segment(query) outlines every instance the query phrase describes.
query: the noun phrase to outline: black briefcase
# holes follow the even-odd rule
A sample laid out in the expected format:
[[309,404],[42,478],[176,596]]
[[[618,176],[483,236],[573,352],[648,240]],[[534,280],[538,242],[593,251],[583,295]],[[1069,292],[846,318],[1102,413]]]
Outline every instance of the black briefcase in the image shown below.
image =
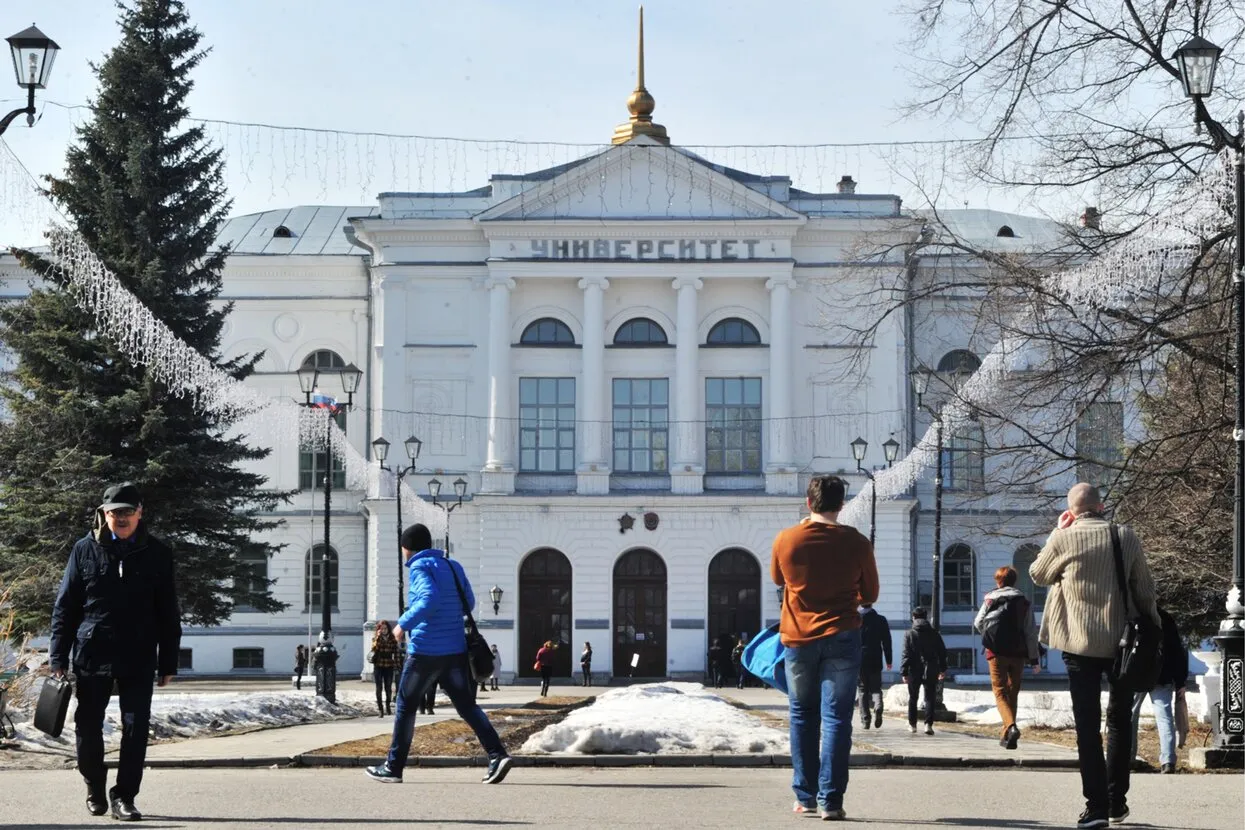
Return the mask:
[[35,728],[53,737],[59,737],[62,733],[72,692],[72,686],[67,678],[48,678],[42,687],[35,710],[33,722]]

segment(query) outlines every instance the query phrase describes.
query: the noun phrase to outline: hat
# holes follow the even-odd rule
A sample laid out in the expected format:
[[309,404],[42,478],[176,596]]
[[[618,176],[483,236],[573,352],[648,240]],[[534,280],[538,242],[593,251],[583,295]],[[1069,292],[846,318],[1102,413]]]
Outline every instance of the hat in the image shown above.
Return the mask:
[[416,523],[406,528],[402,533],[400,539],[400,546],[407,550],[415,552],[426,550],[432,547],[431,533],[425,525]]
[[131,482],[124,482],[109,487],[104,491],[103,501],[99,509],[109,511],[121,508],[139,508],[142,504],[141,495],[136,485]]

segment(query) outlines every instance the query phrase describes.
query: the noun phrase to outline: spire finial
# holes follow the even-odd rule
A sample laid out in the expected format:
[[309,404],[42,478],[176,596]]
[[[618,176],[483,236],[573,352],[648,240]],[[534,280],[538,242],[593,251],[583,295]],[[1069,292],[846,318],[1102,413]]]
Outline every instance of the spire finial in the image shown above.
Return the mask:
[[639,10],[638,65],[637,74],[637,86],[628,99],[627,104],[632,119],[615,129],[612,144],[622,144],[639,135],[646,135],[665,144],[670,143],[664,126],[652,122],[652,114],[655,108],[655,100],[645,87],[644,58],[644,34],[643,5]]

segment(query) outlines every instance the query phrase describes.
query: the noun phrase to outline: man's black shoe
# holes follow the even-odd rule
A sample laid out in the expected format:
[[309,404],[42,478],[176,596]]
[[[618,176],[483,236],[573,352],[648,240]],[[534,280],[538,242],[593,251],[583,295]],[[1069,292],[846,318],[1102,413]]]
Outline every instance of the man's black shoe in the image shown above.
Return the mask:
[[132,799],[114,797],[111,801],[111,811],[113,819],[124,821],[138,821],[142,819],[142,814],[136,807]]
[[88,786],[88,793],[86,799],[86,805],[89,813],[94,816],[101,816],[108,812],[108,800],[103,786],[96,787],[92,786]]
[[1097,830],[1100,828],[1108,828],[1110,825],[1108,817],[1105,811],[1099,811],[1086,809],[1080,816],[1076,827],[1080,830]]

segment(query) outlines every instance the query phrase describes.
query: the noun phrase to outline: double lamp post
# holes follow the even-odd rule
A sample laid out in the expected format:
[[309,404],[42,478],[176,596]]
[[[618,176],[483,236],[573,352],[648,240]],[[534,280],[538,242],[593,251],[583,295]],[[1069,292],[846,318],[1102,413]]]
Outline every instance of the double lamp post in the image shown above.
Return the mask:
[[[876,509],[877,502],[876,485],[876,480],[871,470],[861,465],[868,450],[868,441],[863,438],[859,437],[850,444],[857,471],[863,473],[873,485],[871,489],[870,512],[870,532],[869,537],[871,545],[875,542]],[[884,456],[889,469],[897,457],[901,445],[892,437],[883,443]]]

